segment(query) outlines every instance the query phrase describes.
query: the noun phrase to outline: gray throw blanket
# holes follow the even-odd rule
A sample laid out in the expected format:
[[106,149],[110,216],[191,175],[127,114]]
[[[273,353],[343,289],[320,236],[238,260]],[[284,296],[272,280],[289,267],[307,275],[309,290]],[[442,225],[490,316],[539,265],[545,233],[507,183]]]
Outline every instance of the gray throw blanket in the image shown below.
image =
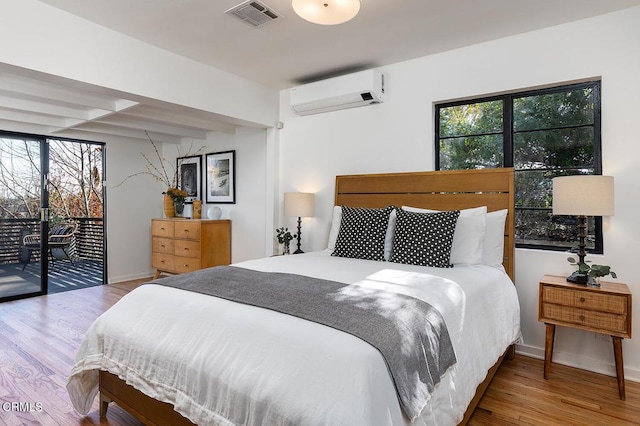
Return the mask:
[[197,292],[241,303],[269,309],[319,323],[353,335],[372,345],[383,355],[392,378],[403,410],[410,420],[414,420],[425,406],[433,389],[447,369],[455,364],[456,360],[446,325],[439,311],[423,301],[401,294],[292,274],[262,272],[229,266],[222,266],[156,280],[151,283]]

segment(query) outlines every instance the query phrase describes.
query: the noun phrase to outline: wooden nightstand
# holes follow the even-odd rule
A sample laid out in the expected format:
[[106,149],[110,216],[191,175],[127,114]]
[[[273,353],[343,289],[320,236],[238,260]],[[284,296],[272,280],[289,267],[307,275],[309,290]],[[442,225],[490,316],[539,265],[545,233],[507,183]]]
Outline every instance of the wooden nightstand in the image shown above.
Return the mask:
[[538,319],[546,324],[545,358],[544,367],[544,378],[548,379],[551,364],[556,325],[570,327],[608,335],[612,337],[615,359],[618,387],[620,399],[625,400],[624,370],[622,348],[622,338],[631,338],[632,314],[632,296],[627,285],[622,283],[602,282],[600,287],[590,287],[567,282],[565,277],[545,275],[540,282],[539,289],[539,306]]

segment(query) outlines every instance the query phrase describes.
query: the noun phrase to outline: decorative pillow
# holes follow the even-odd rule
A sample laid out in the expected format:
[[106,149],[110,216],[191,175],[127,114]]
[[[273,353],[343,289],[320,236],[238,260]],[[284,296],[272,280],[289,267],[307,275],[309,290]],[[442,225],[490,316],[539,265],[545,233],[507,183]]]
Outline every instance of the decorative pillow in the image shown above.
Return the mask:
[[501,266],[503,262],[504,252],[504,239],[505,223],[508,210],[507,209],[487,213],[486,220],[486,229],[483,246],[482,264],[493,266]]
[[[482,264],[483,244],[485,236],[487,206],[461,210],[456,226],[452,245],[450,262],[455,265],[458,264]],[[421,209],[412,207],[403,206],[402,208],[407,211],[414,212],[431,213],[440,212],[437,210]]]
[[454,233],[460,210],[435,213],[420,213],[406,211],[398,208],[393,246],[390,261],[398,263],[438,267],[452,267],[450,259]]
[[346,206],[342,206],[342,216],[334,250],[332,256],[384,261],[384,254],[385,238],[387,231],[390,213],[394,209],[391,205],[382,209],[354,208]]
[[[342,217],[342,206],[334,206],[330,231],[328,241],[328,249],[332,251],[335,249],[335,245],[339,231]],[[393,240],[396,217],[396,210],[395,208],[390,212],[389,221],[385,237],[384,250],[384,260],[388,261],[390,257]]]

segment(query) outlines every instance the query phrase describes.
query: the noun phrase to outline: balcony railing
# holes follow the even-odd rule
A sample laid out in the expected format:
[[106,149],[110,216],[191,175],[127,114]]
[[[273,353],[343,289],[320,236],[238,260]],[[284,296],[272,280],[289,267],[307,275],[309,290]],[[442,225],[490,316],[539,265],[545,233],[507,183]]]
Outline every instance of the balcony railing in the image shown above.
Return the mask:
[[[0,219],[0,264],[5,264],[20,263],[20,253],[22,245],[22,237],[26,234],[35,234],[39,233],[39,219]],[[75,236],[75,241],[71,248],[72,255],[77,258],[103,260],[103,248],[104,228],[102,218],[71,218],[78,224]],[[33,252],[34,258],[40,254]]]

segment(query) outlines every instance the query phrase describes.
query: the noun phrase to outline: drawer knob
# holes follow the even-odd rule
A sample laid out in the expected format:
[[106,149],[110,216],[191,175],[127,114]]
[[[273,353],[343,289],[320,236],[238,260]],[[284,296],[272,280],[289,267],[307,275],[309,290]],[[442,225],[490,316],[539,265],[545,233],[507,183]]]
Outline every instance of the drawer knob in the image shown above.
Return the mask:
[[162,230],[165,230],[165,228],[163,227],[159,228]]
[[583,303],[585,302],[585,298],[584,297],[580,297],[580,302]]

